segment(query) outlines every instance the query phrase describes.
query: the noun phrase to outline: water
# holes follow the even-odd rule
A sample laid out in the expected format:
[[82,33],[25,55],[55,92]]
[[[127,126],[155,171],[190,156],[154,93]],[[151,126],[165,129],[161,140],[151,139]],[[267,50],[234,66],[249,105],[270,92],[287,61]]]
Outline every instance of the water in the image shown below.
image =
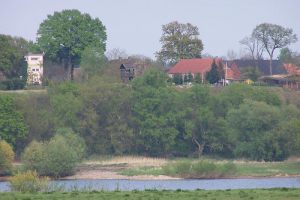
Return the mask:
[[[184,190],[194,190],[198,189],[213,190],[238,189],[244,189],[267,188],[300,188],[300,178],[253,178],[249,179],[192,179],[170,180],[115,180],[117,179],[110,180],[106,179],[90,180],[58,180],[50,182],[56,186],[63,186],[65,190],[110,190],[108,191],[117,190],[124,190],[126,191],[131,190],[135,190],[156,189],[160,190],[164,189],[169,190],[175,190],[179,189]],[[10,191],[8,182],[0,182],[0,191]]]

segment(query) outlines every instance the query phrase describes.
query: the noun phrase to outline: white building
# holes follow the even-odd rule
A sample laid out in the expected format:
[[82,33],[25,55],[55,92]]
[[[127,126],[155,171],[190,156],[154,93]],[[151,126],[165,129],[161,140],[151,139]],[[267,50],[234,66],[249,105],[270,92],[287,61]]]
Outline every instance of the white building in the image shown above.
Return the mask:
[[25,56],[25,60],[26,60],[28,65],[27,70],[27,85],[42,85],[43,71],[43,54],[27,54],[29,55]]

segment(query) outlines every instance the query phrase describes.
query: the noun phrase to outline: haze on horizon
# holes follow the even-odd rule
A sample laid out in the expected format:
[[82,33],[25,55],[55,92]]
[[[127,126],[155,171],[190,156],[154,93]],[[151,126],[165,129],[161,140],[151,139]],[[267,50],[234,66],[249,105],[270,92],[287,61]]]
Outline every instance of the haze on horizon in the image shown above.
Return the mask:
[[[204,51],[201,53],[208,53],[212,55],[221,57],[227,55],[228,50],[233,50],[239,56],[243,49],[239,42],[244,37],[250,35],[255,26],[261,23],[271,23],[280,25],[286,28],[292,28],[300,40],[300,23],[299,25],[300,14],[299,9],[300,5],[300,1],[294,0],[246,0],[242,1],[238,0],[229,0],[225,1],[217,0],[166,0],[162,1],[158,0],[90,0],[89,1],[77,0],[70,1],[66,0],[46,0],[42,1],[36,0],[19,1],[15,0],[1,0],[2,5],[0,8],[0,34],[6,34],[23,37],[26,39],[35,41],[37,31],[41,22],[46,19],[49,14],[66,9],[77,9],[82,12],[90,14],[93,17],[98,17],[106,27],[108,36],[107,45],[107,50],[115,48],[124,49],[128,55],[137,54],[155,58],[155,52],[159,51],[161,47],[159,40],[162,33],[161,26],[173,21],[177,21],[181,23],[190,23],[199,27],[200,37],[204,45]],[[300,41],[289,46],[292,50],[300,52]],[[275,58],[279,51],[277,51],[274,57]]]

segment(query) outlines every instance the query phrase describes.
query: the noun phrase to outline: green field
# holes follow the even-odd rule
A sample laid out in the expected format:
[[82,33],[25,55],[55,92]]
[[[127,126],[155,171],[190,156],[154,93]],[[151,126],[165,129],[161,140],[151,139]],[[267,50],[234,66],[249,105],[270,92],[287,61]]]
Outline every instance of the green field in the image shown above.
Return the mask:
[[194,199],[207,199],[214,200],[212,199],[229,200],[245,199],[249,200],[253,199],[257,200],[261,199],[262,200],[300,200],[300,189],[291,189],[284,188],[280,189],[269,189],[247,190],[230,190],[206,191],[202,190],[192,191],[183,191],[179,190],[175,191],[161,191],[157,190],[124,192],[117,191],[111,192],[103,191],[81,192],[64,192],[42,193],[0,193],[0,200],[35,200],[42,199],[69,200],[94,200],[103,199],[110,200],[129,199],[134,200],[147,199],[156,200],[160,199],[171,200],[178,199],[182,200],[187,199],[187,200]]

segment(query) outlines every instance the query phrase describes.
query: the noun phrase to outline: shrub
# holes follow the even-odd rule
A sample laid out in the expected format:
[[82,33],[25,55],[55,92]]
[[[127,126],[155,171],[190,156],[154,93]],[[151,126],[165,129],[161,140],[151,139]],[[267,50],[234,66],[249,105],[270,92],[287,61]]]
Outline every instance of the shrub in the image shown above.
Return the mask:
[[12,164],[14,157],[14,153],[11,146],[5,141],[4,140],[0,140],[0,175],[6,175],[10,174],[12,168]]
[[38,174],[43,174],[44,170],[44,168],[45,162],[44,164],[45,158],[45,150],[44,150],[46,145],[40,142],[34,141],[32,141],[26,148],[22,156],[22,159],[25,169],[29,170],[33,170],[38,172]]
[[25,171],[27,172],[19,173],[18,173],[14,176],[10,178],[9,179],[10,186],[12,191],[23,192],[33,192],[46,191],[48,187],[49,183],[49,181],[48,177],[39,177],[36,171]]
[[33,142],[26,148],[22,157],[23,163],[24,161],[25,169],[32,170],[36,170],[38,174],[50,176],[54,177],[58,177],[65,176],[73,174],[77,163],[83,158],[85,147],[84,143],[81,143],[82,139],[75,135],[70,133],[64,135],[56,134],[49,142],[43,143]]
[[223,177],[226,175],[233,175],[235,174],[237,169],[235,164],[233,163],[215,163],[211,161],[205,160],[201,160],[196,162],[186,161],[181,161],[169,164],[163,167],[164,174],[169,175],[176,176],[180,176],[186,178],[214,178]]

